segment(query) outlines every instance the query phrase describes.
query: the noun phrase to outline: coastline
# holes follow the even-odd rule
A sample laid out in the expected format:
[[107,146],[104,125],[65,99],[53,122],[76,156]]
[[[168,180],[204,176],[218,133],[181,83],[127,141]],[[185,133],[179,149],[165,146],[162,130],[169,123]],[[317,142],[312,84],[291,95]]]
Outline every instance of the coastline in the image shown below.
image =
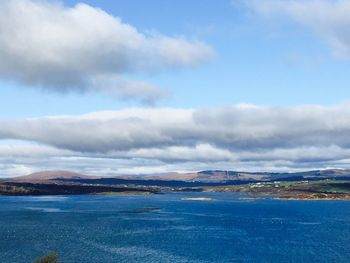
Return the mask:
[[[0,195],[5,196],[33,196],[56,195],[83,195],[87,194],[106,195],[147,195],[169,193],[176,192],[180,193],[193,192],[216,192],[218,193],[223,192],[242,193],[250,196],[244,198],[247,200],[261,200],[265,199],[280,200],[320,200],[339,201],[350,200],[350,185],[349,181],[341,181],[293,182],[263,182],[240,185],[210,186],[212,187],[163,187],[148,185],[138,185],[134,184],[126,185],[90,184],[85,184],[50,181],[42,182],[0,182]],[[186,197],[181,200],[187,201],[212,201],[212,199],[205,197]]]

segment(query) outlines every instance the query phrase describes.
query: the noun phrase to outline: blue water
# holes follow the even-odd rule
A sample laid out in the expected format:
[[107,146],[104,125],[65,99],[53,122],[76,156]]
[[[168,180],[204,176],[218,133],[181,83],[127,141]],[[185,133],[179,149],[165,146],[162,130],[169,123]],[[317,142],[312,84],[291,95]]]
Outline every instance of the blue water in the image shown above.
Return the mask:
[[[350,201],[314,201],[240,200],[238,194],[226,193],[187,193],[144,196],[86,196],[52,197],[0,197],[0,263],[28,262],[51,251],[58,252],[64,263],[75,262],[193,262],[350,262]],[[191,201],[181,201],[180,198],[189,196],[210,196],[217,200],[209,202]]]

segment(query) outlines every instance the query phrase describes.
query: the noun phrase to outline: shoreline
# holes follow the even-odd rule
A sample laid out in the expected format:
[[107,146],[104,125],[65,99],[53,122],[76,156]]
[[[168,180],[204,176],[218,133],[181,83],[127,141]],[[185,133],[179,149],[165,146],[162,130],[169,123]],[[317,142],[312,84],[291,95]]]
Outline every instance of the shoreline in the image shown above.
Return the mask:
[[[211,187],[178,187],[176,188],[140,185],[89,184],[67,183],[53,182],[32,183],[8,182],[0,183],[0,196],[38,196],[79,195],[150,195],[157,194],[194,192],[201,193],[217,193],[224,192],[239,193],[248,195],[240,200],[298,200],[307,201],[305,200],[345,201],[350,200],[350,185],[349,181],[329,181],[307,182],[303,181],[291,182],[256,183],[243,185],[215,186]],[[194,197],[191,196],[180,199],[186,201],[213,201],[213,198],[204,196]]]

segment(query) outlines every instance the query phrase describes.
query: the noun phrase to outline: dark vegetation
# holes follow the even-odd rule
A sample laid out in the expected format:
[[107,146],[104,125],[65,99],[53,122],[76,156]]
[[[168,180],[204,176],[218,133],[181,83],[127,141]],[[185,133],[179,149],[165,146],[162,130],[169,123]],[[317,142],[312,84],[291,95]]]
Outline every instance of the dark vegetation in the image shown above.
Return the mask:
[[[217,182],[190,181],[164,180],[145,180],[139,179],[133,180],[129,179],[109,178],[85,179],[55,179],[55,181],[67,182],[71,182],[75,183],[93,185],[129,185],[146,186],[169,187],[179,187],[183,188],[190,187],[199,187],[218,186],[241,185],[260,182],[273,182],[277,180],[280,181],[301,181],[305,180],[305,177],[300,175],[276,177],[276,179],[266,180],[229,180]],[[344,177],[340,176],[335,178],[326,176],[321,178],[317,177],[307,178],[308,181],[319,181],[320,179],[325,180],[329,179],[336,180],[349,180],[350,177]]]
[[35,196],[42,195],[67,195],[82,194],[117,193],[126,193],[147,194],[158,193],[157,189],[149,187],[139,187],[117,186],[91,185],[77,184],[55,183],[31,183],[9,182],[4,183],[0,183],[0,195],[31,195]]
[[114,185],[118,185],[123,184],[130,185],[130,184],[137,185],[148,186],[169,187],[199,187],[210,186],[233,185],[246,184],[256,182],[255,180],[230,180],[222,182],[209,182],[187,181],[165,180],[130,180],[126,179],[108,178],[99,178],[97,179],[55,179],[55,181],[70,182],[80,183],[85,184],[93,184]]
[[49,253],[49,254],[41,258],[37,259],[34,261],[32,262],[35,263],[62,263],[59,258],[58,254],[54,253]]

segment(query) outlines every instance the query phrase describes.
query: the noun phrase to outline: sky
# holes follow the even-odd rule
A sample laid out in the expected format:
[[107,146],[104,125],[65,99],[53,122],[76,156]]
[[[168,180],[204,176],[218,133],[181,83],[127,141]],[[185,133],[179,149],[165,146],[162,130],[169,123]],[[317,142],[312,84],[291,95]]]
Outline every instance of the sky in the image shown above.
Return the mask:
[[189,172],[208,169],[259,171],[292,171],[333,168],[350,168],[350,79],[349,75],[350,55],[350,0],[155,0],[103,1],[9,0],[0,3],[0,177],[13,177],[44,170],[68,170],[93,175],[143,174],[173,172]]

